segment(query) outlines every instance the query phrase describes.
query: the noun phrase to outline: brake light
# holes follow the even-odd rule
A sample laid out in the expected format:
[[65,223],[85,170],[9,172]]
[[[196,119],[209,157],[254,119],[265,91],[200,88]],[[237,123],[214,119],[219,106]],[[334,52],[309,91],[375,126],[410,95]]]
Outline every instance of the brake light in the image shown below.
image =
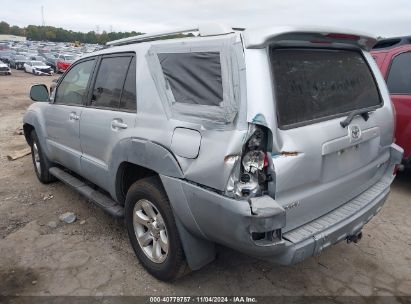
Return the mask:
[[330,34],[325,35],[325,37],[333,39],[337,39],[354,40],[359,40],[361,36],[349,34],[333,33],[328,33]]

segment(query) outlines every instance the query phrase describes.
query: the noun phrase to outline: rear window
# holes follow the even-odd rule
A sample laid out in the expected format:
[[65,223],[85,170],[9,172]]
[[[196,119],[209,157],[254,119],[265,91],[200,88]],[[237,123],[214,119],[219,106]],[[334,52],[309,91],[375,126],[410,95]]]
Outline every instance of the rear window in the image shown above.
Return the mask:
[[346,50],[316,49],[277,49],[271,48],[270,53],[272,68],[274,74],[277,103],[277,113],[280,128],[289,128],[311,123],[332,117],[341,116],[353,110],[381,106],[381,100],[377,86],[367,63],[359,52]]

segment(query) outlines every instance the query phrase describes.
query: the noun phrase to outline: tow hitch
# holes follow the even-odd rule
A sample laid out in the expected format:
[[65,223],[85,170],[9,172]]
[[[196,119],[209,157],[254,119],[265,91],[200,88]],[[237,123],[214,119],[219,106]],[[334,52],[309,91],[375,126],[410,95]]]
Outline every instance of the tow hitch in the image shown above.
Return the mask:
[[362,238],[362,231],[359,232],[359,233],[352,235],[348,236],[347,239],[347,243],[352,243],[350,242],[358,243]]

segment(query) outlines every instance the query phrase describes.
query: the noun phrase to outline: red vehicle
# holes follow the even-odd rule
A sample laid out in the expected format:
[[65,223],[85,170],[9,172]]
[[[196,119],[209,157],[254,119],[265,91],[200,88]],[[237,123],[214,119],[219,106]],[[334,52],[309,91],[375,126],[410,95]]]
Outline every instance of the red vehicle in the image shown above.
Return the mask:
[[396,113],[396,129],[395,133],[396,143],[404,149],[404,165],[411,168],[411,36],[407,37],[402,37],[385,39],[381,40],[375,45],[374,49],[371,53],[378,65],[386,81]]
[[75,56],[68,54],[59,54],[56,60],[56,73],[65,72],[75,60]]

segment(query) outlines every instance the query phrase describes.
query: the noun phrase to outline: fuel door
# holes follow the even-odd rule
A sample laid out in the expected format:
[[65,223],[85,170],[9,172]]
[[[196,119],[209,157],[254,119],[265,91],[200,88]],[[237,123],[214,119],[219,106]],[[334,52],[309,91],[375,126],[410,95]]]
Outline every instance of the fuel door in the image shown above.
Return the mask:
[[197,158],[199,153],[201,141],[201,136],[200,132],[196,131],[196,130],[178,127],[174,130],[172,138],[171,148],[172,152],[181,157],[189,159],[193,159]]

